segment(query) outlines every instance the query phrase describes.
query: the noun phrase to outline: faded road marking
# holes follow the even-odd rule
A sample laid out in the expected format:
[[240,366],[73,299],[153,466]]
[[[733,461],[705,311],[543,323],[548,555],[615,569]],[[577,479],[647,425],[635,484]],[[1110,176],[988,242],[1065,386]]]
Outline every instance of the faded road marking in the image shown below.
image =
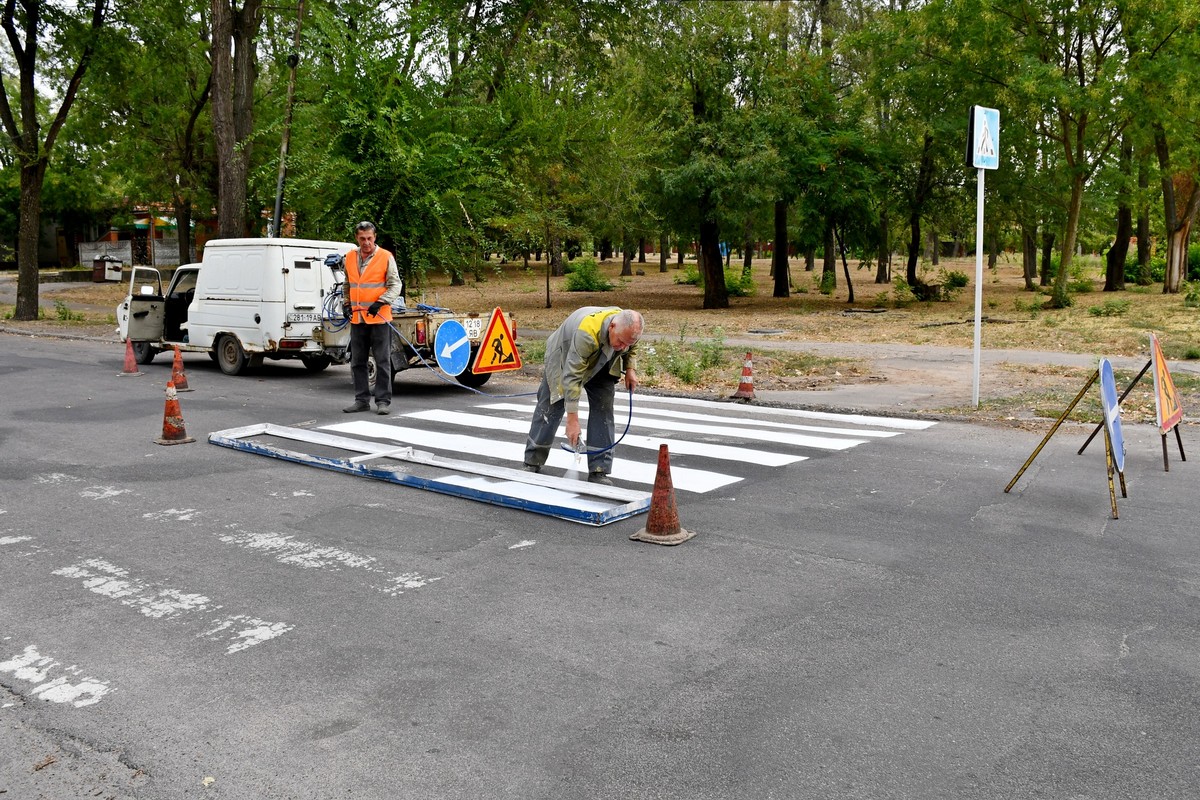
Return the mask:
[[[27,692],[30,696],[50,702],[72,704],[76,707],[91,706],[112,690],[108,683],[91,677],[85,677],[74,683],[71,678],[81,675],[82,671],[76,665],[65,666],[60,662],[39,652],[35,645],[29,645],[20,654],[0,663],[0,673],[10,673],[18,680],[35,685]],[[50,677],[55,672],[68,674]]]

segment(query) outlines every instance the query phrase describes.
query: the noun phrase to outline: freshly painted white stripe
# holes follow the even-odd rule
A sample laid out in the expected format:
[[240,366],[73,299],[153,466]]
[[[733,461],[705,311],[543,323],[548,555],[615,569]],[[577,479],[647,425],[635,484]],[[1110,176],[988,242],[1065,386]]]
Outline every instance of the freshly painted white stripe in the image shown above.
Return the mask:
[[938,424],[933,421],[851,414],[847,414],[758,406],[753,406],[691,398],[668,397],[655,395],[638,394],[638,400],[642,402],[661,403],[727,410],[736,405],[739,413],[798,418],[828,420],[848,424],[859,424],[906,430],[923,430]]
[[19,543],[19,542],[32,540],[33,537],[29,536],[11,536],[9,537],[0,537],[0,546],[5,545]]
[[[524,457],[524,444],[411,428],[390,424],[359,421],[322,426],[322,429],[372,438],[403,442],[429,448],[476,455],[495,459],[522,462]],[[678,490],[704,493],[740,481],[741,477],[708,471],[672,466],[673,487]],[[619,458],[614,458],[611,477],[617,480],[653,485],[657,468],[657,464],[643,464]],[[548,468],[567,470],[572,466],[573,454],[559,448],[551,448],[547,463]],[[515,484],[517,490],[512,496],[526,497],[527,484]]]
[[271,623],[245,615],[235,615],[220,621],[214,628],[197,635],[197,638],[214,639],[223,639],[232,643],[226,647],[226,654],[232,654],[277,637],[293,629],[295,626],[282,623]]
[[[775,429],[813,432],[825,434],[880,438],[889,438],[902,435],[901,431],[875,431],[817,426],[735,417],[726,415],[693,413],[670,409],[635,406],[633,415],[646,414],[724,425],[754,426]],[[528,415],[534,408],[534,404],[504,403],[496,403],[479,406],[486,409],[518,412]],[[616,410],[615,418],[616,428],[621,429],[628,418],[628,406]]]
[[[661,444],[666,444],[673,455],[694,455],[717,459],[768,466],[783,466],[809,458],[804,456],[693,441],[685,439],[668,439],[630,434],[621,439],[621,446],[629,446],[657,452]],[[464,412],[432,409],[426,411],[407,413],[404,417],[464,426],[496,430],[527,435],[529,427],[528,421]],[[484,407],[504,410],[531,411],[533,406],[525,407],[515,404],[495,404]],[[581,420],[587,418],[587,413],[581,409]],[[624,424],[618,419],[618,429]]]
[[[28,692],[32,696],[49,702],[73,704],[76,708],[93,705],[113,690],[107,682],[91,677],[85,677],[74,683],[71,679],[83,673],[76,665],[65,666],[60,662],[39,652],[36,645],[29,645],[20,653],[0,663],[0,673],[7,673],[24,682],[35,684]],[[61,675],[51,678],[52,672],[67,672],[69,676]]]
[[[659,430],[667,430],[685,433],[746,439],[827,450],[845,450],[867,442],[863,439],[846,439],[753,429],[739,429],[735,431],[721,425],[701,425],[656,418],[648,420],[635,414],[630,427],[649,427]],[[460,413],[434,409],[403,415],[408,418],[438,421],[447,421]],[[481,419],[491,422],[497,418],[477,414]],[[581,409],[580,420],[587,419],[587,413]],[[494,422],[486,427],[499,428]],[[665,440],[670,448],[674,440]],[[504,420],[508,425],[518,420]],[[526,423],[524,431],[529,430]]]

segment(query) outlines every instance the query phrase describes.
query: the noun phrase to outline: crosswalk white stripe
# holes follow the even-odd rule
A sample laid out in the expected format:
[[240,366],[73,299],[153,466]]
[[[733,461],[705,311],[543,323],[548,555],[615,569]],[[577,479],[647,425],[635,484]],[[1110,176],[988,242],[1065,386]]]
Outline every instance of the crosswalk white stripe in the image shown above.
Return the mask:
[[[851,429],[797,424],[758,419],[741,418],[724,415],[692,413],[672,409],[650,408],[636,405],[633,412],[635,418],[640,414],[645,414],[718,424],[745,426],[756,426],[774,429],[815,432],[815,433],[879,438],[888,438],[903,435],[901,431],[875,431],[860,429]],[[534,408],[533,404],[525,405],[514,403],[496,403],[479,406],[486,409],[513,411],[529,414]],[[628,416],[628,406],[618,403],[615,415],[617,427],[621,427]]]
[[[752,429],[738,429],[734,431],[720,426],[694,424],[656,418],[649,421],[638,418],[636,413],[630,426],[651,427],[658,429],[688,433],[764,441],[776,444],[787,444],[825,450],[845,450],[867,442],[862,439],[843,439]],[[431,410],[403,415],[407,417],[434,420],[440,413],[453,413]],[[580,416],[581,420],[587,416],[582,410]],[[491,416],[484,419],[492,420]]]
[[[621,446],[629,446],[658,451],[661,444],[667,444],[671,454],[694,455],[766,466],[782,466],[808,459],[803,456],[678,439],[660,438],[635,435],[626,435],[621,441]],[[526,435],[530,426],[527,421],[471,413],[432,409],[427,411],[406,413],[404,417],[464,426],[497,430]],[[531,411],[533,407],[526,407],[515,404],[495,404],[484,407],[502,410]],[[586,419],[586,413],[581,413],[581,419]]]
[[933,421],[839,413],[735,404],[729,402],[713,401],[691,398],[670,397],[644,394],[638,394],[638,401],[683,405],[722,410],[726,412],[735,407],[739,413],[827,420],[848,424],[858,424],[905,430],[924,430],[937,424]]
[[[500,460],[524,462],[524,444],[517,442],[502,442],[488,439],[372,422],[358,421],[322,426],[323,430],[401,442],[432,449],[472,454]],[[699,493],[707,492],[740,481],[741,477],[714,472],[672,466],[673,488]],[[644,464],[619,458],[614,458],[611,476],[617,480],[653,485],[657,469],[655,464]],[[560,448],[552,448],[547,461],[547,467],[566,470],[573,465],[574,455]]]

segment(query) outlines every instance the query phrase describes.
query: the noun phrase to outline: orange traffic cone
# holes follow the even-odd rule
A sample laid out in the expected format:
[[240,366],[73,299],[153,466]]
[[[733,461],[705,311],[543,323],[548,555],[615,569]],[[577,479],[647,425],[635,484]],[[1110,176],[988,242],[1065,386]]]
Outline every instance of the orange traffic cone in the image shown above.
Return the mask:
[[171,381],[174,385],[177,392],[183,392],[192,391],[188,384],[188,382],[183,365],[180,347],[174,346],[174,359],[172,371]]
[[126,339],[127,345],[122,373],[118,373],[118,376],[139,376],[145,374],[138,369],[135,356],[134,356],[131,339]]
[[161,445],[170,445],[195,442],[194,438],[187,436],[173,381],[169,381],[166,386],[166,397],[163,424],[162,437],[154,440]]
[[752,354],[747,351],[740,383],[736,392],[730,397],[733,399],[740,399],[748,401],[754,399],[754,392],[752,370]]
[[681,528],[678,517],[670,471],[668,448],[666,444],[660,444],[658,466],[652,494],[651,505],[645,527],[630,536],[630,540],[635,540],[664,545],[677,545],[693,537],[695,533]]

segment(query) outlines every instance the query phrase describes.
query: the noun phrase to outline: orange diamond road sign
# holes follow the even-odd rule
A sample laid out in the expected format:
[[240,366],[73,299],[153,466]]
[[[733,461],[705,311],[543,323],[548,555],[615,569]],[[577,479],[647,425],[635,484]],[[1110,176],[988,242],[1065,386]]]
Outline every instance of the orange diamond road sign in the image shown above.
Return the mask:
[[476,359],[470,370],[477,374],[514,370],[522,368],[522,361],[506,318],[501,309],[497,306],[492,314],[484,336],[481,341]]
[[1157,425],[1164,435],[1182,420],[1183,411],[1180,399],[1161,347],[1155,334],[1150,334],[1156,402]]

